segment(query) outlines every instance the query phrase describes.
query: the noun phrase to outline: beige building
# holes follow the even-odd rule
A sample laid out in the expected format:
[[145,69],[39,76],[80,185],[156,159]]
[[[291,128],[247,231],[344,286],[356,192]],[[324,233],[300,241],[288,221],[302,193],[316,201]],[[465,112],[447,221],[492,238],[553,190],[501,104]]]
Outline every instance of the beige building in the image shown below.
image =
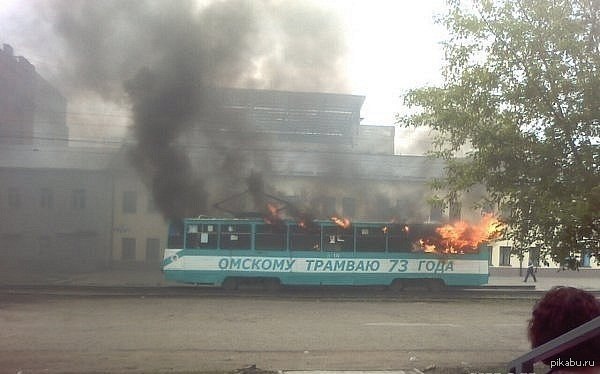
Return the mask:
[[109,266],[111,259],[110,254],[112,222],[113,183],[108,167],[112,154],[104,152],[89,152],[85,149],[61,147],[57,148],[35,148],[25,145],[5,145],[0,148],[0,249],[2,253],[2,265],[13,266],[23,269],[32,267],[36,269],[77,271]]
[[113,214],[112,241],[112,262],[145,262],[157,264],[162,260],[162,251],[165,247],[167,235],[167,224],[162,216],[155,206],[151,194],[137,176],[134,170],[119,170],[113,172],[114,189],[114,197],[112,210]]
[[[522,252],[522,260],[518,253],[514,253],[513,244],[511,241],[506,240],[502,240],[492,243],[488,248],[490,255],[490,266],[512,268],[526,268],[530,258],[536,267],[546,267],[540,259],[539,249],[533,248]],[[578,258],[578,266],[582,268],[600,269],[600,265],[596,262],[594,258],[590,256],[583,256],[583,258]],[[549,267],[557,269],[562,265],[550,260],[549,263]]]

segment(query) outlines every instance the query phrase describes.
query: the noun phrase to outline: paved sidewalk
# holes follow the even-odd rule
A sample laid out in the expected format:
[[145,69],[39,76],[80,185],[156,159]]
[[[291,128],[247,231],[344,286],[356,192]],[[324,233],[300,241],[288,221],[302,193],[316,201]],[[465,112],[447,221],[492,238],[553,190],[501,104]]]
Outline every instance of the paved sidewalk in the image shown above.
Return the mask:
[[490,276],[488,284],[495,286],[535,286],[535,289],[541,291],[546,291],[555,286],[568,286],[575,287],[590,291],[600,291],[600,271],[597,278],[587,277],[578,277],[575,275],[571,277],[559,277],[537,276],[537,282],[535,282],[530,277],[527,283],[523,282],[523,277]]
[[418,374],[423,372],[416,369],[412,370],[366,370],[368,371],[360,370],[324,370],[311,370],[305,371],[298,370],[288,371],[282,371],[281,374],[409,374],[413,373]]
[[600,269],[582,269],[579,271],[557,271],[557,269],[545,268],[540,268],[536,273],[537,282],[534,282],[533,277],[529,277],[527,284],[523,281],[527,270],[522,268],[521,273],[518,268],[490,268],[490,275],[488,284],[496,286],[505,286],[534,285],[536,290],[542,291],[546,291],[555,286],[570,286],[592,291],[600,291]]

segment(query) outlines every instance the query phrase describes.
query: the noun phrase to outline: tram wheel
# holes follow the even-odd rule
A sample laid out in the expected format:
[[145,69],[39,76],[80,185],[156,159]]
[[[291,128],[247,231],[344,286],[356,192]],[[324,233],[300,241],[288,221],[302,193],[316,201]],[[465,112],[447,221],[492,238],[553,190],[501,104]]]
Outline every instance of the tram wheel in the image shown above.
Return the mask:
[[281,283],[279,278],[265,278],[263,281],[263,286],[265,290],[271,292],[275,292],[281,289]]
[[228,277],[227,279],[226,277],[221,286],[221,287],[226,290],[237,290],[238,288],[238,281],[236,278],[232,277]]
[[404,290],[405,286],[405,284],[403,280],[401,279],[395,279],[391,284],[389,287],[390,290],[394,292],[400,292]]
[[434,292],[442,292],[446,289],[446,285],[444,281],[441,279],[429,279],[427,283],[427,287],[429,291]]

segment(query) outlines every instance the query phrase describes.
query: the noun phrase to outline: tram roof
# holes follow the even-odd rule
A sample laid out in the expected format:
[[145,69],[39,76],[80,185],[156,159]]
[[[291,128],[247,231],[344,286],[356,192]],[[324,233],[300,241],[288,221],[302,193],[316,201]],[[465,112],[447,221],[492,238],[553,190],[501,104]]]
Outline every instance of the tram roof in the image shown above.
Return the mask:
[[[198,223],[202,222],[217,223],[254,223],[269,224],[261,217],[246,217],[242,218],[236,217],[228,218],[230,217],[218,217],[200,216],[198,217],[193,217],[185,218],[184,221],[190,223]],[[398,222],[370,220],[364,221],[355,220],[357,221],[351,221],[351,226],[379,226],[384,225],[388,226],[419,225],[439,225],[439,222]],[[323,219],[315,219],[309,222],[316,224],[325,224],[333,226],[339,226],[331,220]],[[287,225],[298,224],[298,220],[287,218],[280,221]]]

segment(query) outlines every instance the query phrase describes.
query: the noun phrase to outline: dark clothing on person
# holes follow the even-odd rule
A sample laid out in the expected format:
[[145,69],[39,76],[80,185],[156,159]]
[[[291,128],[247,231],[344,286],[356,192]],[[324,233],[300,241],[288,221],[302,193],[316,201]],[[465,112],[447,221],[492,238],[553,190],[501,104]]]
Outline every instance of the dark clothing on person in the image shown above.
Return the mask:
[[526,283],[530,275],[531,277],[532,275],[534,282],[537,282],[537,279],[536,279],[534,266],[532,262],[529,262],[526,275],[524,281]]

